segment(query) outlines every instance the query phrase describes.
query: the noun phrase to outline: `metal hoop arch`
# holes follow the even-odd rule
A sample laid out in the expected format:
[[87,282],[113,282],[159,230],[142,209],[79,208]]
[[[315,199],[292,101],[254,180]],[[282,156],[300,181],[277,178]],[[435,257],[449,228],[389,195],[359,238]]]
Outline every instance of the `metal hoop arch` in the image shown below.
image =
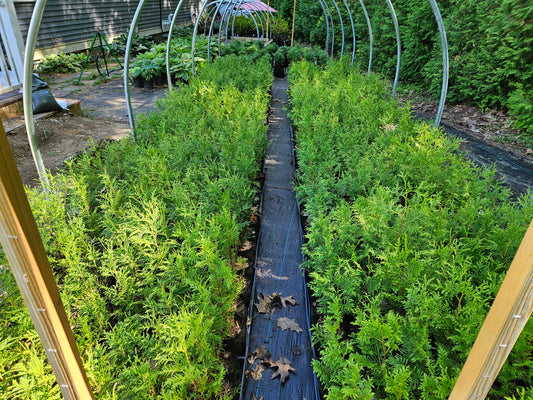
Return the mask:
[[[28,32],[26,47],[24,57],[23,95],[24,118],[30,147],[41,182],[44,187],[49,187],[50,183],[48,179],[41,154],[38,146],[33,117],[31,87],[33,59],[37,37],[47,0],[37,0],[34,9]],[[429,0],[438,26],[441,41],[443,65],[443,76],[439,106],[435,120],[435,125],[439,126],[446,99],[449,75],[449,68],[448,47],[444,23],[436,0]],[[124,62],[124,89],[132,139],[135,140],[135,118],[132,106],[129,85],[129,68],[133,34],[146,0],[140,0],[138,4],[129,29]],[[395,28],[397,47],[397,63],[392,93],[393,97],[396,93],[401,65],[401,41],[398,22],[391,0],[386,0]],[[172,90],[172,81],[170,71],[170,48],[173,29],[184,0],[180,0],[175,10],[169,29],[166,52],[166,61],[167,77],[169,90]],[[318,0],[325,16],[327,33],[326,40],[326,52],[328,51],[329,37],[331,31],[331,57],[334,53],[334,21],[326,0]],[[207,7],[216,4],[220,5],[221,0],[203,4],[201,12],[195,22],[191,50],[192,73],[195,74],[194,61],[194,52],[196,35],[200,17],[205,11]],[[373,58],[373,38],[371,22],[363,0],[359,0],[368,25],[370,48],[368,74],[370,74]],[[335,0],[332,0],[340,20],[342,31],[342,39],[341,56],[343,55],[344,45],[344,25],[338,5]],[[346,0],[343,0],[349,14],[355,39],[353,17]],[[260,38],[259,30],[255,16],[251,15],[256,26],[257,37]],[[269,9],[264,16],[260,15],[261,21],[265,18],[267,12],[274,18],[272,13]],[[235,14],[233,14],[232,37],[233,33]],[[239,7],[246,0],[238,0]],[[230,1],[229,5],[236,5],[236,1]],[[226,28],[227,33],[229,26],[229,17]],[[354,54],[352,54],[352,64],[354,60]],[[355,42],[353,51],[355,54]]]
[[386,0],[388,6],[393,20],[395,30],[397,46],[397,60],[396,69],[393,87],[392,91],[392,95],[395,96],[398,83],[400,69],[401,67],[401,41],[398,22],[394,7],[393,6],[391,0]]
[[37,0],[33,12],[28,32],[24,55],[23,82],[23,103],[24,117],[29,144],[39,177],[44,190],[48,191],[50,187],[50,182],[48,178],[42,157],[39,149],[37,137],[35,131],[35,126],[33,116],[32,83],[33,63],[35,47],[39,29],[47,0]]
[[443,65],[443,76],[442,80],[441,93],[438,110],[435,119],[435,126],[439,126],[443,111],[445,103],[447,93],[448,83],[449,65],[448,50],[448,46],[445,28],[443,20],[438,6],[435,0],[429,0],[438,25],[440,35],[442,51]]
[[370,75],[372,63],[373,53],[373,38],[372,27],[370,19],[367,10],[363,1],[364,0],[359,0],[359,2],[362,8],[367,24],[369,36],[369,59],[367,75]]
[[135,128],[134,113],[133,108],[131,102],[130,90],[129,85],[129,68],[130,56],[134,31],[136,29],[138,20],[140,16],[146,0],[140,0],[133,18],[128,35],[125,54],[124,65],[124,87],[129,120],[130,124],[132,140],[135,140]]

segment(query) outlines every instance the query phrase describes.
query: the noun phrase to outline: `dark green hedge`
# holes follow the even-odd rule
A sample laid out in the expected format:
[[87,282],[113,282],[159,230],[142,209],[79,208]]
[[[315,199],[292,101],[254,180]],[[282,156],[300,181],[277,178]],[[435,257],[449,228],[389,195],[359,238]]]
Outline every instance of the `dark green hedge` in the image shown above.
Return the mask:
[[[507,107],[516,117],[518,127],[533,134],[533,2],[526,0],[447,0],[438,2],[446,27],[450,50],[450,74],[448,103],[469,102],[481,107]],[[415,84],[437,97],[440,92],[442,71],[440,39],[431,7],[428,0],[394,0],[393,4],[399,20],[402,40],[402,65],[400,78]],[[375,44],[374,53],[374,70],[384,73],[390,77],[394,76],[396,61],[396,44],[393,24],[385,1],[369,0],[365,2],[372,21]],[[303,0],[298,2],[295,27],[295,34],[299,40],[324,47],[326,29],[323,14],[317,0]],[[367,26],[359,2],[351,0],[349,4],[356,22],[357,52],[357,62],[361,68],[366,69],[368,62],[368,39]],[[292,0],[274,0],[270,3],[286,18],[292,18]],[[352,36],[349,28],[346,37],[346,49],[350,52]],[[340,24],[336,24],[336,37],[340,39]],[[345,26],[349,20],[345,16]],[[339,2],[344,13],[344,6]],[[340,43],[335,47],[340,50]]]

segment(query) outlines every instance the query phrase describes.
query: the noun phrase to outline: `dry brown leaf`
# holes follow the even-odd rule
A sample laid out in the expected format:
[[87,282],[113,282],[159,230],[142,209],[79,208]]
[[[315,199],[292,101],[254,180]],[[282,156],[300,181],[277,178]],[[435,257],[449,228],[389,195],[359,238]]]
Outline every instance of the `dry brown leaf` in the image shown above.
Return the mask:
[[287,307],[287,303],[294,306],[298,302],[291,296],[281,296],[281,293],[273,293],[269,296],[265,296],[265,293],[260,293],[257,297],[258,301],[254,304],[258,311],[258,313],[265,313],[272,312],[275,307],[279,307],[280,305],[285,308]]
[[287,306],[287,303],[291,304],[293,306],[297,304],[297,302],[292,296],[289,296],[285,297],[281,297],[281,303],[284,308],[288,307]]
[[256,348],[253,353],[254,357],[257,359],[265,360],[270,359],[271,355],[269,351],[267,350],[265,345],[263,345],[263,346]]
[[256,381],[262,378],[262,373],[263,373],[265,369],[264,368],[261,364],[259,364],[252,370],[251,375],[251,377]]
[[253,364],[258,359],[262,361],[267,360],[269,360],[271,356],[270,352],[266,349],[265,345],[261,346],[263,347],[258,347],[252,352],[254,353],[249,354],[248,358],[248,362],[249,364]]
[[301,327],[299,325],[294,319],[290,319],[285,317],[282,317],[277,319],[277,326],[281,328],[283,332],[287,329],[289,329],[298,333],[302,333],[303,331]]
[[295,369],[294,368],[290,366],[290,361],[284,357],[281,357],[278,361],[274,362],[271,363],[270,367],[273,368],[278,367],[277,371],[273,374],[271,379],[274,379],[279,376],[281,381],[281,383],[283,383],[288,379],[290,372],[291,371],[295,371]]
[[260,278],[269,278],[281,280],[288,280],[289,278],[290,277],[284,276],[277,276],[273,274],[271,269],[266,270],[260,269],[258,269],[257,272],[257,276]]
[[257,296],[258,302],[254,304],[257,309],[259,313],[266,313],[270,310],[271,300],[270,296],[266,296],[262,293],[261,293]]

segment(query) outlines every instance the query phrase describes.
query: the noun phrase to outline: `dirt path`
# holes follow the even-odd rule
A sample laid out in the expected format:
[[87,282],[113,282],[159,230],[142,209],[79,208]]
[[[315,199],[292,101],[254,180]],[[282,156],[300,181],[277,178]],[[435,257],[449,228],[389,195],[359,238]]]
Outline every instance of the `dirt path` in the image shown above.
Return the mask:
[[[66,112],[59,113],[50,118],[41,119],[36,122],[36,133],[38,138],[39,148],[46,168],[54,173],[63,165],[65,160],[106,140],[119,140],[130,135],[130,129],[121,72],[114,73],[110,79],[94,79],[94,71],[90,70],[84,73],[79,85],[76,84],[80,73],[58,75],[43,78],[49,83],[50,89],[56,98],[66,98],[80,100],[83,116],[79,116]],[[8,140],[23,181],[26,185],[31,186],[37,185],[38,174],[30,150],[25,127],[21,126],[8,133]],[[155,101],[165,96],[166,92],[165,88],[161,87],[151,90],[140,89],[131,87],[131,93],[132,105],[137,118],[139,112],[149,112],[156,109]]]

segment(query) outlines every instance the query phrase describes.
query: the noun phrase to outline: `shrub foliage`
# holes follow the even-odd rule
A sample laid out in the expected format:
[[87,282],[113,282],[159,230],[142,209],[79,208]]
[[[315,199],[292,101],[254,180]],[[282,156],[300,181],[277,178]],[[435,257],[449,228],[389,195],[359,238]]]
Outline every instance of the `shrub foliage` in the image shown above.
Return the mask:
[[[448,102],[470,102],[481,107],[505,107],[514,113],[521,128],[533,132],[531,117],[533,100],[533,3],[522,0],[449,0],[438,2],[443,17],[449,43],[450,74]],[[400,79],[407,80],[430,92],[437,98],[441,88],[442,66],[440,39],[437,25],[428,0],[397,0],[393,2],[399,22],[402,45],[402,63]],[[372,24],[374,40],[374,70],[393,77],[396,66],[396,42],[394,28],[388,7],[384,1],[365,1]],[[325,47],[326,27],[322,9],[316,0],[298,1],[295,26],[295,36],[301,41]],[[349,1],[349,6],[354,16],[357,45],[357,62],[363,70],[368,66],[369,44],[367,24],[358,1]],[[271,4],[285,18],[292,17],[293,0],[272,0]],[[345,52],[351,53],[352,34],[345,6],[340,6],[346,32],[345,39]],[[335,50],[340,51],[341,26],[335,11],[334,20]]]
[[[136,143],[128,140],[107,145],[70,163],[65,173],[52,178],[53,190],[48,194],[31,191],[29,196],[94,393],[98,399],[211,399],[232,397],[221,384],[225,373],[220,356],[222,340],[229,332],[235,300],[242,287],[242,279],[232,268],[238,262],[237,250],[258,192],[255,180],[266,145],[266,128],[264,124],[269,98],[267,92],[272,80],[269,63],[255,65],[237,57],[227,57],[205,67],[202,76],[191,80],[191,84],[175,91],[160,104],[160,111],[139,120]],[[0,377],[0,399],[60,399],[60,394],[17,288],[6,266],[0,267]],[[224,79],[213,79],[223,73]]]
[[[446,399],[450,392],[533,214],[530,196],[513,201],[492,170],[475,167],[458,153],[458,144],[424,123],[412,121],[408,108],[401,108],[389,95],[390,90],[378,76],[365,77],[341,62],[332,62],[324,69],[302,61],[290,68],[291,116],[297,128],[298,194],[309,217],[305,249],[311,288],[315,297],[320,319],[312,330],[321,355],[314,365],[329,399]],[[531,378],[533,373],[531,338],[533,334],[533,324],[528,324],[496,382],[489,398],[498,399],[518,395],[522,389],[532,396]]]

